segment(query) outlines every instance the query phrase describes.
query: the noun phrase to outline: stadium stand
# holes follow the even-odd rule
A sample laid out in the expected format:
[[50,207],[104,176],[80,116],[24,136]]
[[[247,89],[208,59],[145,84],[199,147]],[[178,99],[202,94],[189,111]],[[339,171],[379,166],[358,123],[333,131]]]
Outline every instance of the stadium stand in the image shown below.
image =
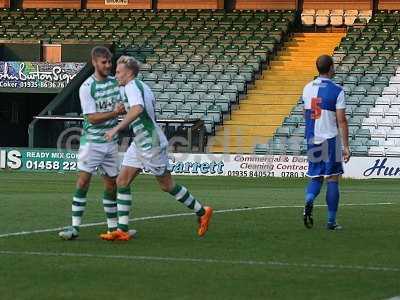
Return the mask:
[[297,6],[296,4],[297,0],[274,0],[270,1],[258,0],[236,0],[235,3],[235,9],[240,10],[296,10]]
[[81,1],[79,0],[39,0],[41,1],[33,0],[23,0],[22,3],[24,9],[37,9],[44,8],[49,9],[53,8],[74,9],[80,9],[81,5]]
[[379,0],[378,3],[378,9],[381,10],[391,10],[393,11],[398,10],[400,9],[400,5],[398,0]]
[[49,62],[66,61],[80,61],[94,44],[110,45],[117,57],[123,54],[133,55],[143,62],[140,78],[152,87],[157,97],[157,117],[167,120],[198,118],[203,120],[209,137],[207,150],[211,152],[252,153],[304,153],[302,114],[302,108],[298,98],[305,83],[314,77],[314,59],[321,54],[333,52],[338,71],[334,80],[343,85],[349,100],[348,114],[350,121],[353,149],[360,155],[382,153],[381,149],[394,151],[388,133],[396,135],[397,100],[396,69],[400,61],[399,54],[398,13],[385,11],[397,5],[392,1],[379,1],[380,10],[372,17],[373,1],[303,1],[302,24],[306,26],[349,26],[346,37],[342,32],[328,33],[293,33],[296,20],[297,1],[235,1],[235,11],[222,10],[222,1],[192,1],[182,9],[179,1],[157,0],[157,10],[149,10],[155,4],[148,0],[129,2],[127,9],[106,5],[105,1],[94,0],[80,1],[37,1],[25,0],[22,5],[23,9],[8,9],[6,1],[0,12],[0,36],[2,43],[1,53],[8,59],[17,57],[18,51],[5,48],[26,43],[30,47],[42,45],[42,51],[37,47],[31,54]]
[[10,0],[0,0],[0,8],[9,8],[10,6]]
[[336,26],[351,26],[354,22],[359,23],[367,23],[372,16],[373,1],[369,0],[353,1],[338,0],[334,1],[325,1],[305,0],[303,4],[303,10],[301,14],[301,18],[303,26],[315,27],[313,26],[324,27],[329,25]]
[[157,4],[157,8],[160,9],[219,9],[224,8],[224,1],[218,0],[217,1],[213,0],[197,0],[185,1],[165,0],[159,0]]
[[[347,97],[347,113],[350,130],[350,144],[354,155],[361,156],[396,156],[400,154],[398,141],[400,124],[399,114],[400,60],[399,39],[397,23],[400,19],[400,15],[396,12],[378,11],[364,28],[354,27],[349,29],[347,35],[342,38],[339,46],[334,49],[334,59],[337,66],[334,81],[343,86]],[[293,153],[293,149],[300,153],[304,153],[305,143],[300,133],[303,129],[304,123],[302,116],[302,104],[300,98],[298,104],[293,108],[291,113],[285,119],[281,127],[277,128],[273,137],[267,144],[260,144],[255,147],[255,153]]]
[[240,109],[232,112],[232,119],[224,122],[222,130],[217,131],[216,136],[211,138],[208,144],[209,151],[216,152],[247,153],[251,153],[256,143],[265,143],[273,134],[277,126],[279,126],[297,101],[303,87],[315,74],[314,64],[316,57],[324,53],[330,53],[340,41],[344,33],[297,33],[290,42],[285,43],[285,47],[271,63],[271,68],[263,74],[263,78],[257,81],[254,88],[248,91],[248,97],[240,104]]
[[355,9],[347,10],[340,9],[330,10],[326,10],[304,9],[301,15],[302,24],[306,26],[315,26],[322,27],[330,25],[335,26],[351,26],[355,23],[367,23],[371,19],[372,15],[372,10],[353,10]]
[[[121,6],[117,4],[113,5],[109,3],[106,4],[104,0],[87,0],[86,3],[86,7],[84,8],[91,9],[108,9],[106,10],[113,9],[119,9],[122,7]],[[150,0],[136,0],[134,1],[127,1],[127,3],[122,6],[126,9],[151,9],[152,7],[152,1]]]
[[[229,119],[234,107],[243,99],[248,91],[248,86],[253,84],[288,38],[295,20],[295,11],[238,11],[228,12],[221,10],[120,10],[83,9],[79,10],[63,9],[30,9],[16,10],[2,9],[0,13],[0,28],[1,38],[9,42],[20,41],[30,38],[39,39],[44,44],[54,45],[61,44],[61,61],[74,61],[73,55],[81,61],[93,43],[112,43],[117,57],[122,54],[133,55],[143,62],[140,78],[152,87],[158,100],[157,115],[161,119],[186,118],[200,118],[205,122],[206,130],[209,135],[215,134],[216,126],[224,124],[224,119]],[[50,49],[47,55],[52,60]]]

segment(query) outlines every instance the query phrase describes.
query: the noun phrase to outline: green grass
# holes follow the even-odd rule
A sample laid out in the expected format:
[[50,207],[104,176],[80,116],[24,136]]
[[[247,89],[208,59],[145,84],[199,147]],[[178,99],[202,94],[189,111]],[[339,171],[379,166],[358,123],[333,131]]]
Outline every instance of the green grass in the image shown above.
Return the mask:
[[[139,238],[125,243],[110,243],[99,240],[97,235],[106,229],[102,226],[82,228],[79,239],[71,242],[61,241],[54,232],[32,234],[0,238],[0,295],[1,299],[253,299],[386,299],[400,294],[400,244],[399,231],[400,201],[397,196],[398,181],[343,181],[341,204],[390,202],[394,205],[358,206],[341,206],[338,220],[346,228],[340,232],[328,232],[325,228],[326,207],[315,207],[315,226],[311,231],[304,228],[301,217],[302,209],[294,207],[215,213],[209,233],[202,240],[196,236],[196,220],[194,216],[184,216],[133,222],[132,227],[139,231]],[[69,224],[71,200],[75,179],[74,175],[52,174],[31,174],[0,172],[1,211],[0,218],[0,234],[58,227]],[[304,180],[260,178],[256,179],[217,177],[177,177],[177,181],[188,187],[197,198],[219,210],[246,207],[303,205]],[[189,212],[186,208],[159,190],[153,177],[141,176],[133,187],[134,200],[133,217],[140,217]],[[99,179],[95,178],[88,196],[89,200],[84,219],[85,223],[104,221],[100,198],[102,187]],[[367,267],[387,267],[395,270],[372,270]],[[317,204],[324,204],[323,190]],[[284,264],[269,264],[277,261]],[[156,260],[158,256],[167,260]],[[249,261],[259,262],[252,265]]]

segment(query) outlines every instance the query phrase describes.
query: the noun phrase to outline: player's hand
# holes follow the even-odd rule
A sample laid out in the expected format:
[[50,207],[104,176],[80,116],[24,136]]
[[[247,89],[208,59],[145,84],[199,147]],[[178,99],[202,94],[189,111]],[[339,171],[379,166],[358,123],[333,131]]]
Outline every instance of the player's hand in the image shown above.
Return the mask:
[[343,158],[345,163],[347,163],[349,160],[351,155],[350,148],[348,147],[344,147],[343,152]]
[[121,115],[126,114],[125,108],[123,104],[122,103],[118,103],[115,107],[114,111],[117,112],[118,115]]
[[115,126],[114,128],[113,128],[110,130],[106,132],[104,136],[107,141],[112,141],[114,136],[117,134],[117,130]]

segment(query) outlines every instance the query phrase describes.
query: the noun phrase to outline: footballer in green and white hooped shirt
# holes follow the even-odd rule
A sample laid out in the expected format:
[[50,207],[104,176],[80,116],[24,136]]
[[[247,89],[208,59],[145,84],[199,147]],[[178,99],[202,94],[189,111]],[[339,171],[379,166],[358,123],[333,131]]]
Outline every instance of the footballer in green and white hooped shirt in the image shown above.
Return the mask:
[[120,173],[117,179],[118,230],[100,236],[105,240],[129,240],[131,237],[128,230],[129,215],[132,202],[132,196],[130,188],[130,184],[142,170],[147,170],[155,176],[162,190],[169,193],[177,200],[196,213],[199,223],[197,232],[199,236],[204,236],[207,230],[213,211],[211,207],[204,206],[190,193],[186,187],[176,184],[173,179],[168,168],[168,155],[167,150],[168,142],[164,134],[157,124],[155,118],[155,97],[151,90],[147,85],[136,78],[139,71],[139,64],[133,57],[125,56],[121,56],[117,62],[116,77],[120,85],[125,87],[122,90],[122,97],[125,99],[127,114],[120,124],[107,132],[106,136],[109,141],[113,140],[119,131],[129,126],[133,132],[133,141],[124,156]]
[[78,165],[79,173],[73,198],[72,205],[72,226],[66,228],[58,234],[60,237],[66,240],[71,240],[77,238],[79,234],[79,229],[86,204],[86,198],[92,174],[98,171],[103,175],[104,189],[102,200],[107,219],[108,231],[114,231],[117,227],[116,177],[118,174],[118,135],[109,141],[105,139],[105,132],[116,125],[118,116],[125,113],[124,105],[121,101],[118,82],[114,78],[109,75],[111,70],[112,65],[111,61],[112,55],[110,51],[104,47],[96,47],[92,49],[91,56],[95,72],[80,86],[79,93],[82,111],[84,116],[83,131],[80,142]]

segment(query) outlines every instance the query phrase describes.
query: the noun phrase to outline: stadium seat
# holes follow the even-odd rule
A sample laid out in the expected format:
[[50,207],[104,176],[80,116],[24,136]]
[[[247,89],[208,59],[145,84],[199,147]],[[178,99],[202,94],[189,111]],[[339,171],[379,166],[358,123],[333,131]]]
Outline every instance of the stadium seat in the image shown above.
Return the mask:
[[333,26],[342,26],[344,22],[344,11],[340,9],[335,9],[337,10],[332,10],[330,13],[330,24]]
[[346,10],[344,14],[344,24],[347,26],[351,26],[353,25],[355,20],[357,19],[358,15],[358,10]]

